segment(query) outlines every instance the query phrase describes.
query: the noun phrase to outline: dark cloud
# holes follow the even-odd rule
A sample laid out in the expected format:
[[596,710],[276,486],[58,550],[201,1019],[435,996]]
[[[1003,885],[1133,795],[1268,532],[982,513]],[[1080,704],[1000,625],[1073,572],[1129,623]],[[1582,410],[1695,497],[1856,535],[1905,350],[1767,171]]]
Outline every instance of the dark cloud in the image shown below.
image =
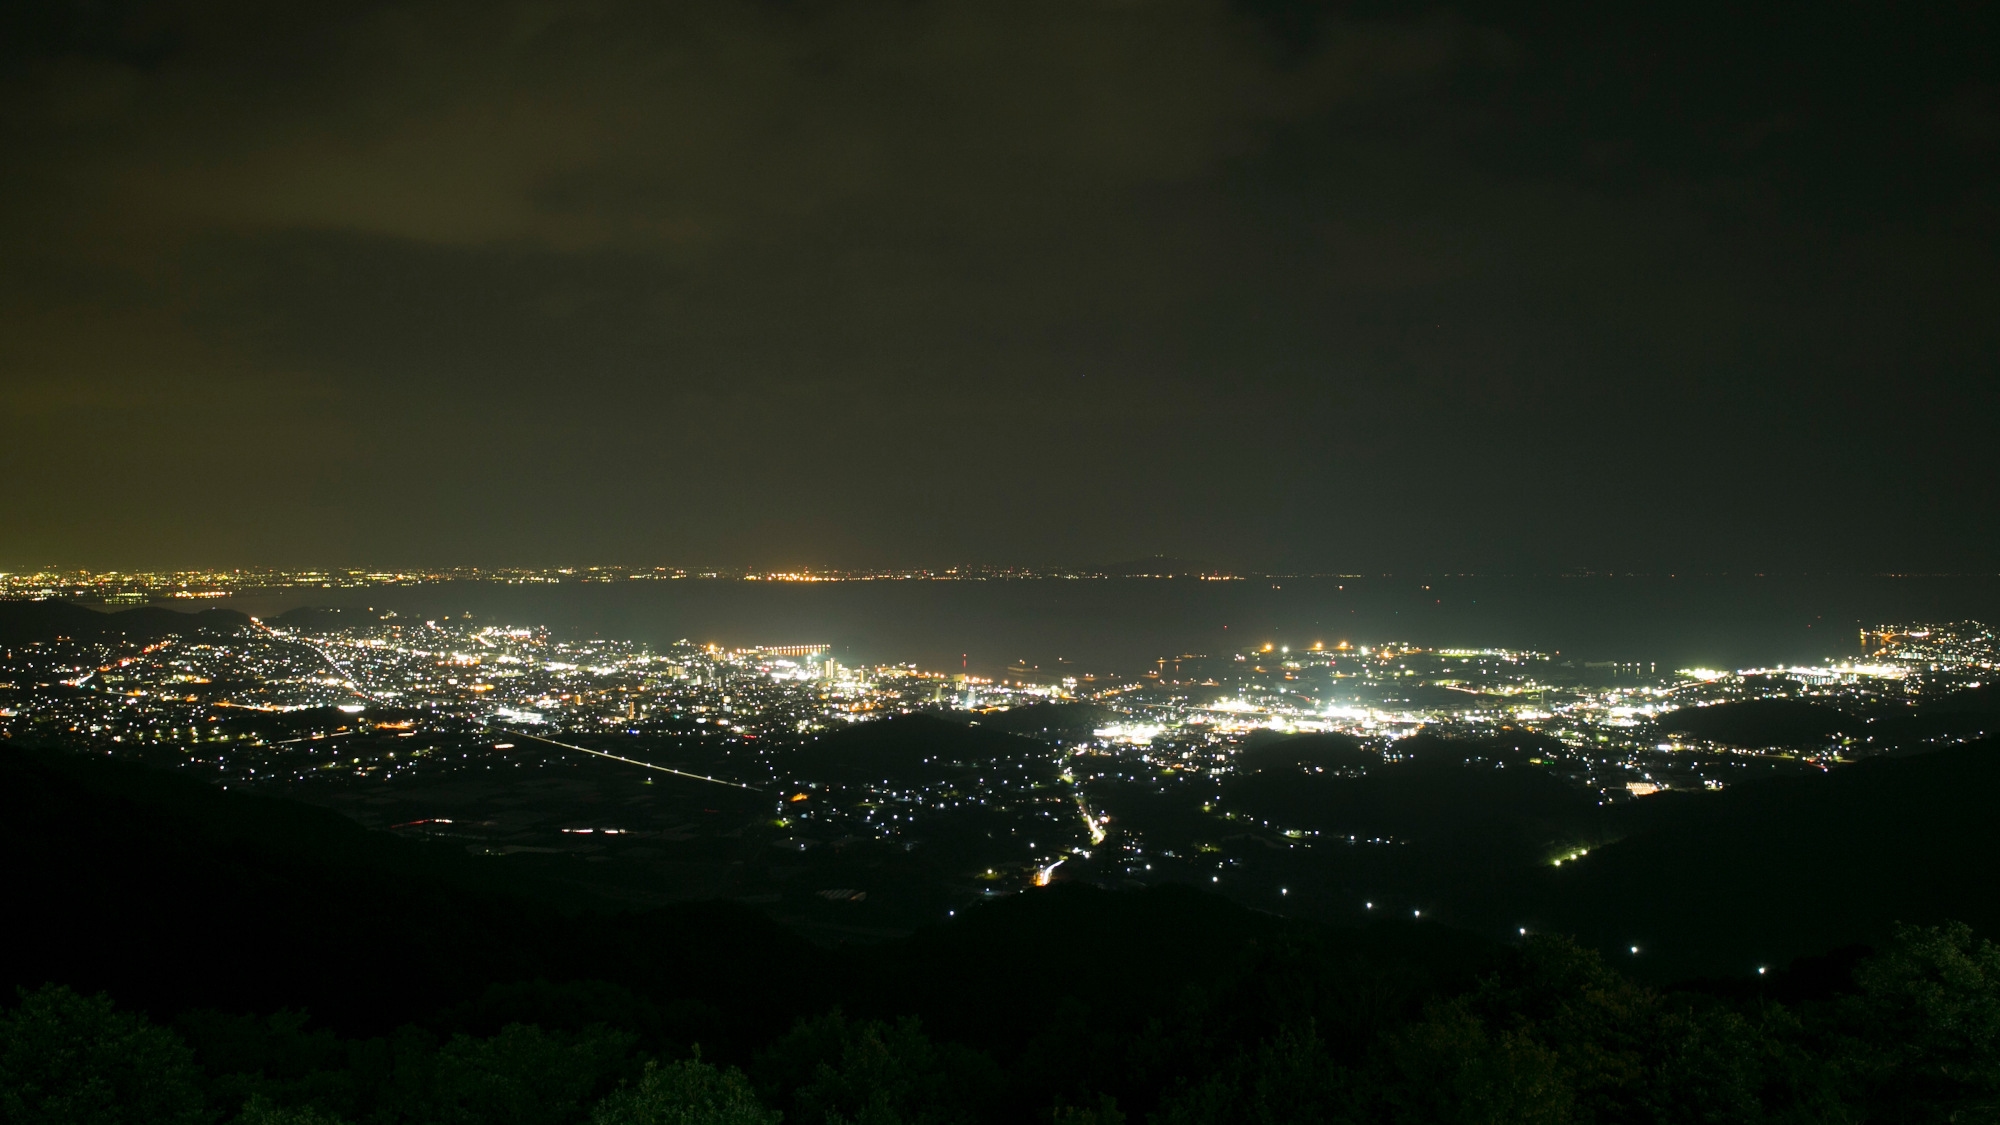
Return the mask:
[[0,462],[20,500],[0,562],[549,561],[604,557],[812,562],[1075,559],[1164,551],[1253,564],[1487,566],[1638,565],[1989,566],[1999,545],[1983,441],[1995,418],[1992,17],[1970,9],[1388,8],[1122,2],[156,5],[41,10],[8,29],[0,117],[13,171],[0,186]]

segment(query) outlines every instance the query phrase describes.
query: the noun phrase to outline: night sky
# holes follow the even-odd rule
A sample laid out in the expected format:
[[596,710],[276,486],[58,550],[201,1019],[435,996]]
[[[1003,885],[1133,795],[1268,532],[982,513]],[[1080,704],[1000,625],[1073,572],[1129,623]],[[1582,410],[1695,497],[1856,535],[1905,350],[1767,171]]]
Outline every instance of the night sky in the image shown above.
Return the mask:
[[1993,570],[2000,567],[1998,448],[2000,5],[1966,3],[1309,5],[1217,2],[235,3],[13,3],[0,25],[0,565],[745,563],[764,566],[1098,563],[1157,553],[1264,568]]

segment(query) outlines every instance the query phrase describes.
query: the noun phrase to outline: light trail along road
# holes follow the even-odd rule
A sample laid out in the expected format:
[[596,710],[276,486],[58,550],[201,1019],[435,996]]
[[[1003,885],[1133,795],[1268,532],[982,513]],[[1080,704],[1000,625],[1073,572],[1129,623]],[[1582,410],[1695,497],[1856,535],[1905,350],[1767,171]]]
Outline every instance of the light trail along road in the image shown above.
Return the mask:
[[506,728],[497,728],[514,737],[529,739],[565,749],[576,751],[681,777],[754,792],[763,792],[763,790],[746,784],[678,770],[643,761],[546,738],[523,731]]

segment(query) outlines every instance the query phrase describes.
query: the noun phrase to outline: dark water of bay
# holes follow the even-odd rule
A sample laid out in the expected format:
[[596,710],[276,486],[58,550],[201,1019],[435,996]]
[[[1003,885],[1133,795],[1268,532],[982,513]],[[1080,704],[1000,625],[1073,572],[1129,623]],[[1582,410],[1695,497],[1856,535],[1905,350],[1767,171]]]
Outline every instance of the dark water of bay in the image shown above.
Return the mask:
[[1242,580],[1146,579],[783,583],[693,579],[599,584],[523,585],[451,583],[427,587],[266,592],[231,599],[232,606],[264,617],[297,605],[369,606],[430,617],[471,613],[479,620],[658,643],[683,639],[727,645],[828,643],[845,663],[913,663],[928,669],[998,673],[1014,661],[1095,673],[1143,671],[1164,655],[1225,653],[1268,643],[1292,645],[1405,641],[1429,646],[1530,648],[1582,660],[1653,661],[1668,666],[1748,667],[1856,655],[1860,628],[1879,624],[1972,619],[2000,623],[2000,576],[1747,576],[1395,577]]

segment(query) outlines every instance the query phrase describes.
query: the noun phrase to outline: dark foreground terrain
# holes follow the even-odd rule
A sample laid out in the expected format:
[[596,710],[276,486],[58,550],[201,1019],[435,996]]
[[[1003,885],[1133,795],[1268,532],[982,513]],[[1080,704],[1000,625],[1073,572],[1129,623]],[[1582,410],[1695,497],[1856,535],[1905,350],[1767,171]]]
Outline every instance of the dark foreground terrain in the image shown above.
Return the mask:
[[[372,832],[332,811],[70,753],[0,750],[10,1004],[0,1056],[0,1118],[10,1121],[576,1122],[651,1121],[925,1122],[1098,1121],[1976,1121],[2000,1100],[2000,953],[1977,936],[2000,923],[1984,871],[1996,830],[1980,810],[2000,776],[2000,747],[1985,744],[1654,803],[1585,859],[1461,899],[1451,926],[1409,916],[1344,927],[1260,913],[1182,886],[1121,893],[1064,884],[986,905],[893,942],[826,947],[735,903],[630,909],[562,880],[541,881],[447,843]],[[1524,916],[1508,941],[1497,936],[1502,905]]]

